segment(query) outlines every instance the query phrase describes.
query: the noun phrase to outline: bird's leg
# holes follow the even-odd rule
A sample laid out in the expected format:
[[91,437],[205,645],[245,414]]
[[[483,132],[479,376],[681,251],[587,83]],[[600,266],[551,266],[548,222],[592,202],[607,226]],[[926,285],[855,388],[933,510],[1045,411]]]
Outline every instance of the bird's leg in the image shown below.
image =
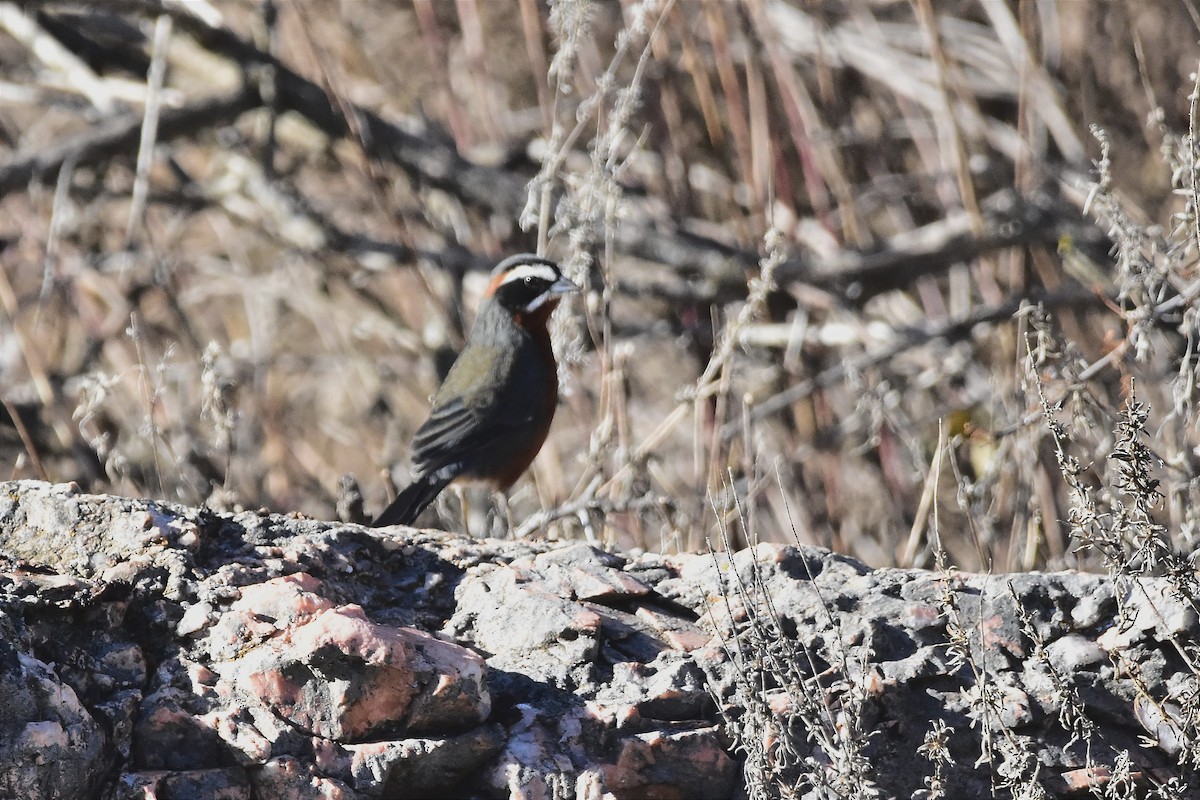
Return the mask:
[[470,513],[468,492],[465,487],[456,484],[453,487],[458,497],[464,534],[469,537],[471,536],[470,525]]
[[492,493],[493,502],[497,517],[502,523],[504,527],[504,534],[503,538],[511,538],[513,528],[514,528],[511,509],[507,500],[507,496],[505,492],[497,490]]

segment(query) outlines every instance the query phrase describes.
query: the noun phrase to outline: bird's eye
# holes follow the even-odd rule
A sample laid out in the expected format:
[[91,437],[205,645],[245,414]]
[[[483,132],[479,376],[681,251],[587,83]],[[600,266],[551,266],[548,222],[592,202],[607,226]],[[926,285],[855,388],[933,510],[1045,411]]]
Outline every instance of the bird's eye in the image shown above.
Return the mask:
[[526,285],[532,285],[534,281],[533,277],[531,276],[525,276],[523,280]]

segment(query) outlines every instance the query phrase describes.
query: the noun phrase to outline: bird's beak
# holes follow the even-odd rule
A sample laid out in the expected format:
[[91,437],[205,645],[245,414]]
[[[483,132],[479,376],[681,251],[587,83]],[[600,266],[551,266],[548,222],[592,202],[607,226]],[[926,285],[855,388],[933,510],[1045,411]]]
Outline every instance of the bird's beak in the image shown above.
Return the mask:
[[555,295],[565,294],[581,290],[580,286],[565,276],[561,276],[556,282],[549,287],[548,294]]

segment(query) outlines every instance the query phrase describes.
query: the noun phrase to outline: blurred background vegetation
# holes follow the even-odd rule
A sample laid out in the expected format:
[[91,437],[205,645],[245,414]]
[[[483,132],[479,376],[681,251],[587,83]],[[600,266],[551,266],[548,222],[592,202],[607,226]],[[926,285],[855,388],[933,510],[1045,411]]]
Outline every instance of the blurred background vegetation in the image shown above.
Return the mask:
[[[878,564],[929,565],[936,539],[962,569],[1092,568],[1152,541],[1181,554],[1194,551],[1197,515],[1195,187],[1193,98],[1200,16],[1192,2],[931,0],[610,2],[319,0],[120,0],[110,3],[0,2],[0,461],[7,477],[75,481],[88,490],[331,517],[358,517],[352,474],[370,515],[407,476],[408,443],[469,325],[487,269],[504,255],[542,247],[588,288],[556,318],[563,400],[550,441],[503,511],[469,521],[471,531],[589,539],[621,547],[698,550],[709,540],[815,542]],[[426,519],[461,529],[460,504],[447,500]],[[1092,536],[1114,549],[1078,550]]]

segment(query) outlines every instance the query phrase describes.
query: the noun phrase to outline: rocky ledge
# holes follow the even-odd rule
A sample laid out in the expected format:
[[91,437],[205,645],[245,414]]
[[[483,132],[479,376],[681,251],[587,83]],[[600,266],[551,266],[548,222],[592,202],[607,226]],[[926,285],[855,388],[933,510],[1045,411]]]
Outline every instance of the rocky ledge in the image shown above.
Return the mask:
[[1118,779],[1154,785],[1193,779],[1179,765],[1195,745],[1196,675],[1187,665],[1198,634],[1196,614],[1157,578],[1116,586],[1104,577],[1070,573],[997,576],[878,570],[817,548],[765,545],[734,555],[617,555],[578,543],[482,540],[431,531],[367,528],[261,513],[222,514],[157,502],[81,494],[74,486],[14,481],[0,490],[0,798],[376,798],[467,797],[556,798],[730,798],[774,776],[797,784],[796,796],[826,797],[844,785],[875,786],[880,796],[990,797],[1015,781],[1030,780],[1054,796],[1083,795]]

